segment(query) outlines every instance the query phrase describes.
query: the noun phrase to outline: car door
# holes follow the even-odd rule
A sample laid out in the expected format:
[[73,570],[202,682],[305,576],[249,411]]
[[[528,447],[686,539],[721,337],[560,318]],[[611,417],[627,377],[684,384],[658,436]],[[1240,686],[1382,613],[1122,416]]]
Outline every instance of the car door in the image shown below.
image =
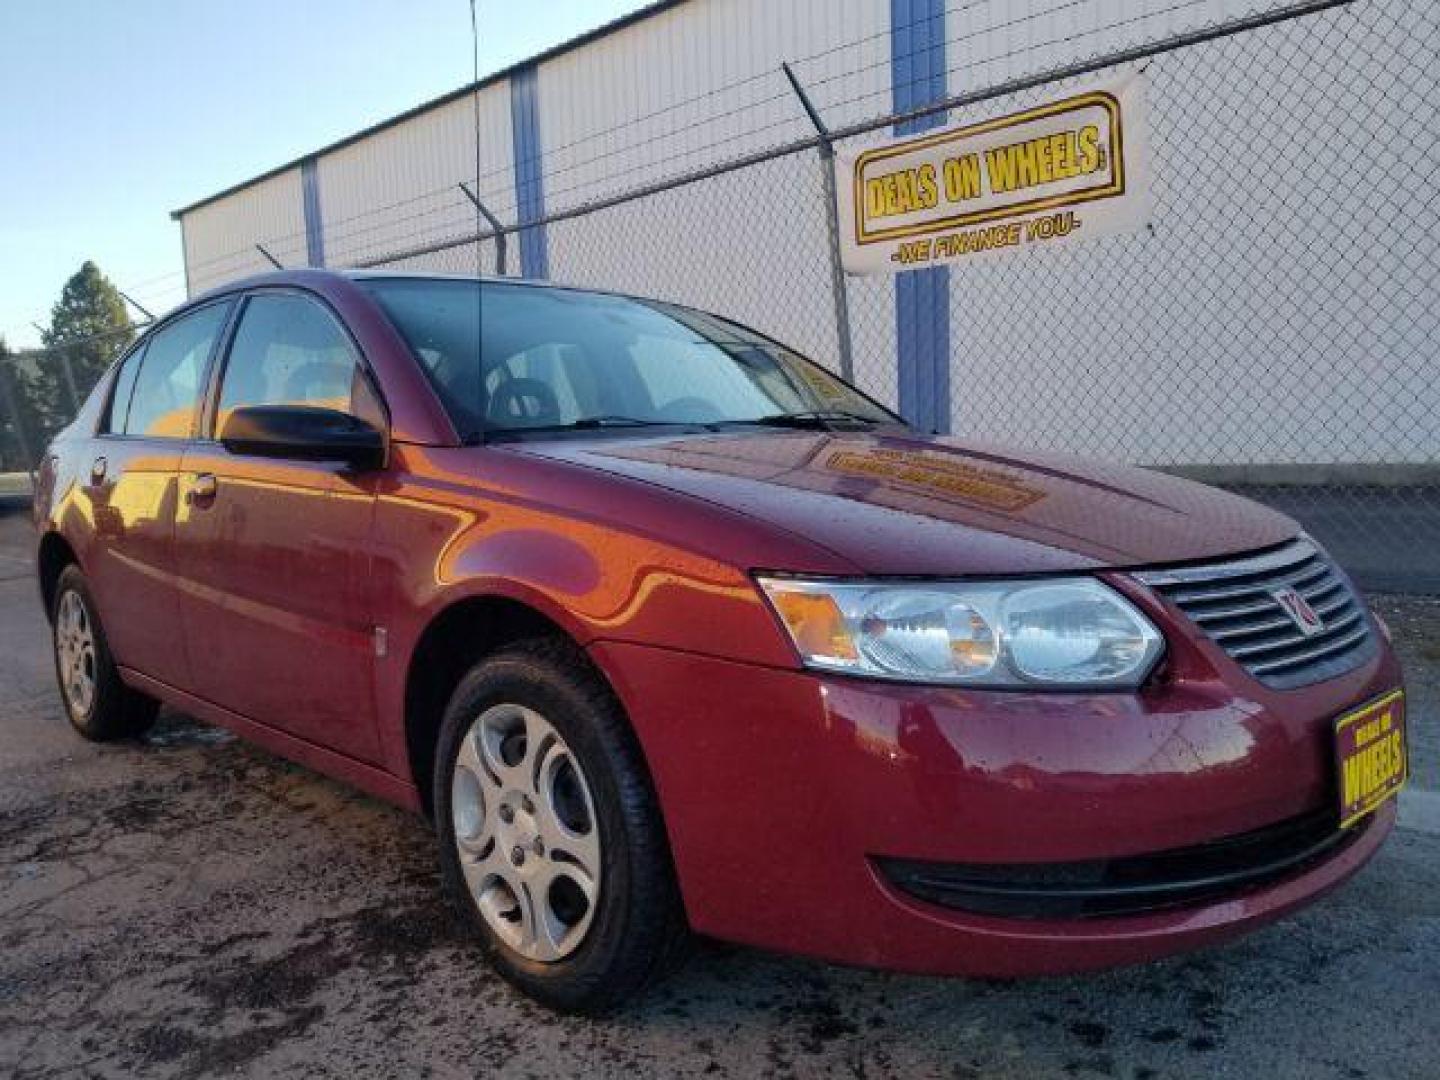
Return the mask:
[[208,366],[232,305],[224,300],[189,312],[148,335],[120,364],[88,463],[82,465],[81,481],[93,526],[85,569],[113,652],[119,664],[171,685],[185,688],[189,673],[179,635],[179,597],[174,578],[173,534],[178,496],[178,475],[184,451],[196,430]]
[[369,576],[374,477],[335,463],[255,457],[229,452],[219,440],[231,411],[247,405],[305,405],[335,408],[383,425],[385,416],[356,346],[335,315],[316,298],[296,290],[263,290],[245,297],[213,386],[203,437],[187,450],[182,464],[175,534],[176,561],[183,588],[180,613],[197,694],[250,719],[368,762],[378,759],[373,686],[375,644]]

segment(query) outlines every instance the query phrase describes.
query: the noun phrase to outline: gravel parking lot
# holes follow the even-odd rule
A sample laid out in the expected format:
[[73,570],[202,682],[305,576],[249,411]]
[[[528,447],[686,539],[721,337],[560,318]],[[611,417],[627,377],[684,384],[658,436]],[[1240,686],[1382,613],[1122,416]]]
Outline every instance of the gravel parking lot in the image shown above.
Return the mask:
[[686,969],[636,1008],[605,1023],[557,1018],[521,999],[486,970],[439,899],[432,839],[423,822],[170,712],[143,743],[94,747],[70,733],[53,687],[45,626],[32,582],[28,520],[0,508],[0,1073],[17,1077],[636,1075],[743,1077],[807,1075],[993,1077],[1436,1077],[1440,1045],[1433,1012],[1440,997],[1440,665],[1440,600],[1377,599],[1399,638],[1411,685],[1415,782],[1402,808],[1402,829],[1354,883],[1301,915],[1226,948],[1096,976],[1025,983],[923,979],[862,972],[720,946],[703,946]]

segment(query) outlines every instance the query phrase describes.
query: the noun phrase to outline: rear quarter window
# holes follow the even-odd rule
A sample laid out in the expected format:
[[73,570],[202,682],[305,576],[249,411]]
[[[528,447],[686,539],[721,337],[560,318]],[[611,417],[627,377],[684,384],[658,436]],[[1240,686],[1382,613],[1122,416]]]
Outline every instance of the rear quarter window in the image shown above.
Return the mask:
[[143,342],[122,360],[115,381],[102,427],[102,433],[121,434],[125,432],[130,403],[145,351],[147,342]]

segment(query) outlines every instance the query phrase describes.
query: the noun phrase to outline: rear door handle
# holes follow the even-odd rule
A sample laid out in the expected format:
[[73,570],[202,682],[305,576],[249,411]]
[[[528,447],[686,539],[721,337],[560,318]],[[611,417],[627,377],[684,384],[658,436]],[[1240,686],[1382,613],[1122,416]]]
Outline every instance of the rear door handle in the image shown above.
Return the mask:
[[212,474],[205,473],[196,475],[193,479],[186,495],[187,502],[191,505],[201,508],[208,507],[215,499],[218,488],[217,478]]
[[95,459],[92,465],[90,476],[92,485],[99,485],[104,481],[108,467],[108,463],[106,458],[102,456]]

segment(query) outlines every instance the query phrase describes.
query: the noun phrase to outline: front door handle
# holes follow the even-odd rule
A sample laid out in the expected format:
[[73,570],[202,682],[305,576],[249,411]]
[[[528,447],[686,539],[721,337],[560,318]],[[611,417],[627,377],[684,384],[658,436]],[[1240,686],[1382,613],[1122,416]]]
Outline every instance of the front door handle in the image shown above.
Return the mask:
[[95,459],[92,465],[90,477],[92,485],[98,486],[104,481],[108,467],[108,463],[106,458],[102,456]]
[[199,508],[206,508],[212,504],[217,494],[218,484],[216,477],[212,474],[205,473],[196,475],[193,479],[186,495],[187,502],[192,506]]

